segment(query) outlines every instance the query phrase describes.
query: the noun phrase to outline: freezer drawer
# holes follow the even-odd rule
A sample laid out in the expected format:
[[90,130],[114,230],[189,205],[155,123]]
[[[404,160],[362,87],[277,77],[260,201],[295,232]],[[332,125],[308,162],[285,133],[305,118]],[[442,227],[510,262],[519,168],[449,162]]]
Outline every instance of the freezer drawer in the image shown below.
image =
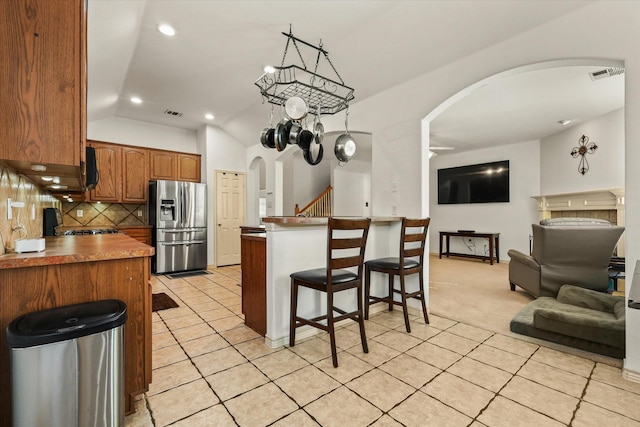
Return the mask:
[[155,273],[166,273],[184,271],[189,270],[206,269],[207,265],[207,242],[205,238],[201,240],[177,241],[158,241],[156,245],[155,264]]
[[187,228],[183,229],[156,229],[156,240],[158,243],[163,242],[174,242],[197,241],[207,240],[206,232],[206,228]]

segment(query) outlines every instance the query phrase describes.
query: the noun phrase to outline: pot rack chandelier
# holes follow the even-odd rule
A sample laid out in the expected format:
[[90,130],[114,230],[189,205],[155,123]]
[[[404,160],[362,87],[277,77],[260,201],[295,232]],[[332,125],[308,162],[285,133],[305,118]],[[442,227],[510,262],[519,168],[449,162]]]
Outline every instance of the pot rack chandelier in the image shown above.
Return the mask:
[[[270,103],[275,105],[284,106],[287,100],[293,97],[299,97],[305,101],[308,113],[315,115],[334,114],[347,108],[349,103],[354,97],[354,89],[346,85],[344,81],[329,58],[328,52],[323,48],[322,41],[316,46],[295,37],[292,33],[290,25],[289,33],[281,32],[287,39],[280,67],[275,65],[272,72],[266,72],[254,83],[258,87],[263,98]],[[300,50],[301,46],[316,50],[315,64],[312,70],[308,68]],[[294,64],[285,65],[286,56],[291,45],[295,48],[302,66]],[[332,78],[318,74],[318,68],[323,57],[336,75]]]

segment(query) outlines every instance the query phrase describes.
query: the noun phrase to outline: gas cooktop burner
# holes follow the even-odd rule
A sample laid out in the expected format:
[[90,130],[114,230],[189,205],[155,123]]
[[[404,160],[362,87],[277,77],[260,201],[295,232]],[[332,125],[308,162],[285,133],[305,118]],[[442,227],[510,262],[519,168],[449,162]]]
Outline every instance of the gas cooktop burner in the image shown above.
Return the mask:
[[88,229],[90,230],[84,229],[86,230],[70,230],[63,232],[63,236],[80,235],[103,234],[112,234],[119,233],[119,230],[115,229]]

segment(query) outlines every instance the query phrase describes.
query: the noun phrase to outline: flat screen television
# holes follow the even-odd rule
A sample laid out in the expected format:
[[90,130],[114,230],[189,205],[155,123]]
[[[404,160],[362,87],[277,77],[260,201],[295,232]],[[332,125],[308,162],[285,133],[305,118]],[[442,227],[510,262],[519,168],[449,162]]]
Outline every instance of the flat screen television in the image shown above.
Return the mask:
[[494,203],[503,202],[509,202],[509,160],[500,161],[442,169],[438,169],[438,204]]

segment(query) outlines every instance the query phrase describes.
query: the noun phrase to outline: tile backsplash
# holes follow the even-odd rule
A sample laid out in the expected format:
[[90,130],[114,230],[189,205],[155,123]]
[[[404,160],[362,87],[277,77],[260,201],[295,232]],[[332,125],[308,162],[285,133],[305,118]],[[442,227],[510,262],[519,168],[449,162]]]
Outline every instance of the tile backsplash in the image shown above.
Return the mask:
[[63,227],[89,227],[93,226],[102,228],[112,226],[134,226],[147,225],[147,204],[128,204],[85,202],[66,202],[62,204],[63,222]]
[[[38,238],[42,236],[43,229],[42,224],[44,207],[60,207],[62,203],[47,191],[42,189],[23,176],[19,175],[12,169],[0,163],[0,254],[4,253],[4,248],[13,248],[15,239],[24,238]],[[8,219],[7,211],[8,207],[7,198],[9,198],[14,202],[23,202],[25,207],[15,207],[11,208],[12,219]],[[32,219],[32,209],[35,214],[35,219]]]

